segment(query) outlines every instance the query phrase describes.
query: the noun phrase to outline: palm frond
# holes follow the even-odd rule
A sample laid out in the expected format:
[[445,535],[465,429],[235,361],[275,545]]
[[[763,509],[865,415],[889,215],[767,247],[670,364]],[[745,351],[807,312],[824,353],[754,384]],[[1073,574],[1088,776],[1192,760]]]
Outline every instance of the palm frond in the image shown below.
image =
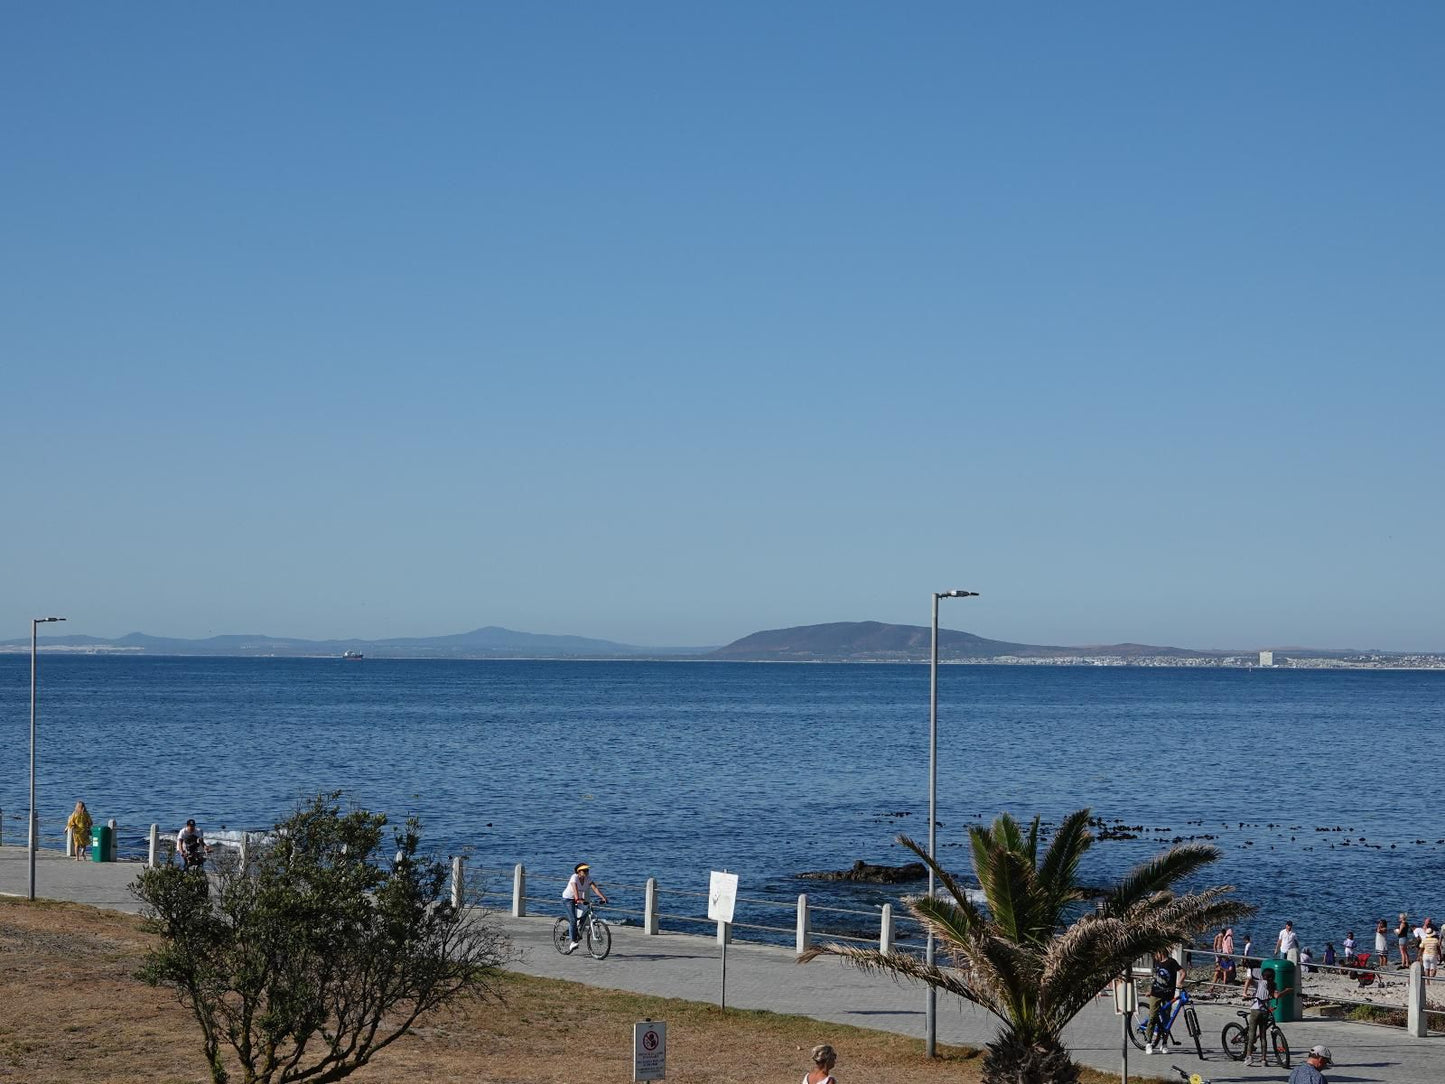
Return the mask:
[[920,959],[905,953],[883,953],[876,949],[868,949],[828,942],[810,947],[796,959],[798,963],[807,963],[822,956],[840,957],[847,964],[867,973],[888,975],[897,979],[921,983],[952,994],[980,1007],[1007,1022],[1000,1005],[982,996],[970,983],[966,974],[962,971],[931,965]]
[[896,839],[898,843],[911,851],[933,870],[939,882],[958,907],[969,914],[971,922],[982,923],[986,920],[977,907],[968,897],[967,890],[920,846],[908,836],[900,834]]
[[1039,880],[1046,890],[1053,892],[1063,891],[1071,893],[1076,890],[1076,877],[1080,861],[1092,844],[1094,838],[1087,828],[1091,811],[1086,807],[1069,815],[1062,821],[1049,846],[1039,867]]
[[1030,862],[1037,867],[1037,848],[1040,831],[1041,819],[1040,815],[1035,815],[1031,821],[1025,852]]
[[993,924],[1019,941],[1034,941],[1039,937],[1035,912],[1039,897],[1036,887],[1036,870],[1020,850],[1002,846],[982,829],[974,829],[973,839],[975,868]]
[[910,897],[904,901],[910,912],[924,927],[926,932],[931,932],[939,939],[947,943],[961,945],[978,935],[987,927],[988,923],[981,919],[976,909],[966,910],[952,900],[936,897],[931,899],[925,895]]
[[1118,882],[1103,902],[1102,907],[1106,912],[1116,914],[1126,912],[1139,901],[1158,892],[1168,891],[1178,881],[1217,860],[1221,854],[1220,850],[1212,845],[1199,843],[1186,843],[1173,847],[1168,851],[1136,866]]

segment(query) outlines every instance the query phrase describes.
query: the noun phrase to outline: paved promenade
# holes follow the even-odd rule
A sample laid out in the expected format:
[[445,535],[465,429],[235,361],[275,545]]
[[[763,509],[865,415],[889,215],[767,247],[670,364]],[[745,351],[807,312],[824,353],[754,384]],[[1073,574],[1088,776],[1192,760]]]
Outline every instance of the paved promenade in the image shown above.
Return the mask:
[[[786,949],[735,943],[728,948],[727,1002],[730,1007],[768,1010],[922,1037],[924,994],[919,988],[864,974],[827,958],[800,967]],[[519,972],[634,992],[716,1003],[719,988],[720,948],[713,938],[673,934],[646,936],[635,928],[614,926],[614,948],[608,959],[599,962],[579,953],[564,958],[551,945],[552,915],[519,919],[496,915],[522,954],[514,966]],[[1284,1025],[1292,1049],[1300,1054],[1317,1042],[1331,1047],[1337,1064],[1327,1075],[1331,1083],[1439,1084],[1445,1077],[1445,1038],[1412,1039],[1398,1029],[1313,1019]],[[79,863],[45,852],[37,860],[37,895],[130,911],[138,909],[125,888],[140,867],[136,863],[102,864]],[[1208,1061],[1203,1064],[1182,1046],[1171,1056],[1148,1057],[1130,1048],[1130,1074],[1164,1075],[1173,1063],[1219,1082],[1283,1080],[1288,1074],[1278,1069],[1251,1069],[1224,1059],[1218,1048],[1219,1029],[1234,1016],[1232,1007],[1205,1005],[1199,1009]],[[1119,1072],[1121,1024],[1108,1005],[1100,1003],[1076,1019],[1065,1037],[1078,1061],[1105,1071]],[[991,1017],[949,997],[939,998],[939,1041],[981,1047],[997,1030]],[[26,888],[25,849],[0,846],[0,892],[24,895]],[[819,1027],[819,1041],[830,1041],[826,1027]]]

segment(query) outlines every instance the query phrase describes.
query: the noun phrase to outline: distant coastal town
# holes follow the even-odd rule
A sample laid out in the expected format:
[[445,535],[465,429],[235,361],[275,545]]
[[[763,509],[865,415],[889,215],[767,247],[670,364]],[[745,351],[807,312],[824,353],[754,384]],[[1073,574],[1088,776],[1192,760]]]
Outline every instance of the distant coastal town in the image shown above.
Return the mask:
[[1095,655],[1023,657],[1004,656],[983,660],[950,660],[950,662],[982,662],[999,665],[1178,667],[1271,669],[1445,669],[1445,654],[1367,654],[1320,657],[1292,657],[1278,652],[1264,651],[1256,654],[1214,656],[1144,655],[1134,656],[1099,654]]

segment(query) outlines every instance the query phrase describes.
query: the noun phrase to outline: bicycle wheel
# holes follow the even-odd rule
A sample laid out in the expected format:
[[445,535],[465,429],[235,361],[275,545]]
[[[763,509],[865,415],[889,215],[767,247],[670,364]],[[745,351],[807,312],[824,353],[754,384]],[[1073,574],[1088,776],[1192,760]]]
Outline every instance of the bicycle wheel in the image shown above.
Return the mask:
[[610,930],[605,922],[600,919],[593,917],[589,923],[586,937],[588,954],[599,960],[606,958],[610,952],[611,944],[611,937]]
[[1187,1032],[1193,1039],[1198,1056],[1201,1060],[1205,1059],[1201,1038],[1201,1029],[1192,1003],[1184,1007],[1184,1015]]
[[558,918],[554,924],[553,931],[554,946],[559,953],[566,955],[570,943],[568,918]]
[[1269,1033],[1271,1048],[1279,1065],[1283,1068],[1290,1068],[1291,1064],[1290,1051],[1287,1041],[1281,1029],[1276,1026],[1271,1026]]
[[1245,1056],[1246,1042],[1246,1029],[1241,1023],[1231,1022],[1224,1026],[1221,1033],[1221,1043],[1226,1056],[1235,1061],[1243,1061]]
[[1141,1051],[1144,1047],[1144,1033],[1142,1028],[1134,1022],[1134,1016],[1132,1012],[1124,1014],[1124,1038],[1128,1039],[1137,1051]]

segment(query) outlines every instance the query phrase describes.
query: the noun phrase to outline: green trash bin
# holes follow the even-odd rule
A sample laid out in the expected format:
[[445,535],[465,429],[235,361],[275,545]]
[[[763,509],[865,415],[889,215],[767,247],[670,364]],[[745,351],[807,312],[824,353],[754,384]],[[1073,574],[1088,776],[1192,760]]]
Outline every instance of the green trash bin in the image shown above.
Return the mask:
[[112,862],[112,856],[113,831],[109,825],[94,825],[92,831],[91,861],[96,862]]
[[1273,957],[1262,962],[1261,970],[1274,973],[1275,989],[1280,992],[1274,1003],[1275,1017],[1277,1022],[1293,1022],[1301,1019],[1299,1012],[1299,996],[1297,968],[1293,962],[1285,958]]

